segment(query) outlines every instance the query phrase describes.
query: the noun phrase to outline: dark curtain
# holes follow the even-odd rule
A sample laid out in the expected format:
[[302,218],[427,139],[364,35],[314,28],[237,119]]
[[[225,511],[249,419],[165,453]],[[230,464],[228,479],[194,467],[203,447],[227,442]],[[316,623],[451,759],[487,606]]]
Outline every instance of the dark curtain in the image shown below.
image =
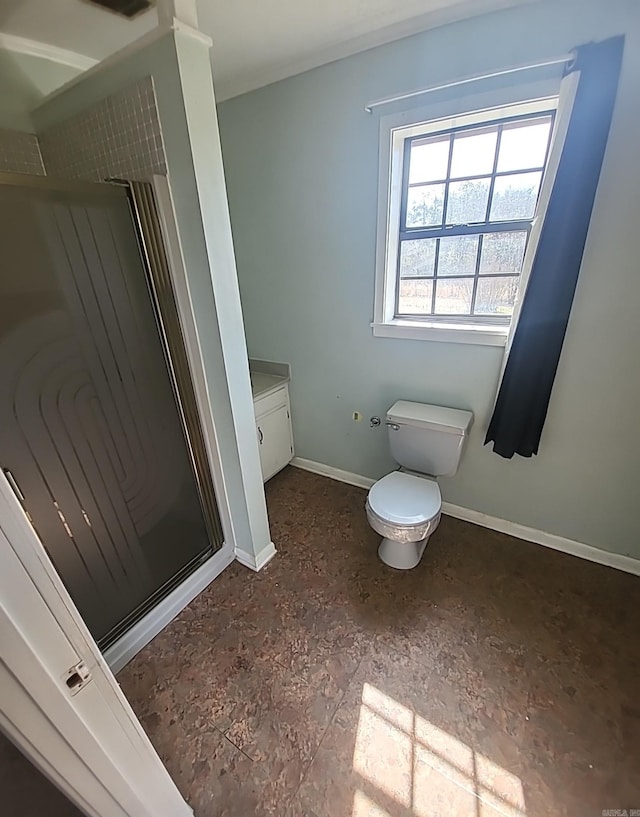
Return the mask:
[[576,62],[564,72],[580,71],[579,82],[564,145],[517,327],[485,442],[493,442],[494,452],[508,459],[517,454],[527,457],[537,454],[576,286],[613,111],[625,38],[621,36],[578,48]]

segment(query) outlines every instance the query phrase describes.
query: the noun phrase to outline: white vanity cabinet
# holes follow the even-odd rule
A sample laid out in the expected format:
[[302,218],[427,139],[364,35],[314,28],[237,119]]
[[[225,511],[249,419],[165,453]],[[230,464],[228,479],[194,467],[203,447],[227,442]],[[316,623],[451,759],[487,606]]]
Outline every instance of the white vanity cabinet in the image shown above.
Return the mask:
[[254,406],[263,480],[266,481],[283,468],[290,462],[294,455],[291,423],[288,385],[286,383],[276,389],[263,395],[257,395],[254,399]]

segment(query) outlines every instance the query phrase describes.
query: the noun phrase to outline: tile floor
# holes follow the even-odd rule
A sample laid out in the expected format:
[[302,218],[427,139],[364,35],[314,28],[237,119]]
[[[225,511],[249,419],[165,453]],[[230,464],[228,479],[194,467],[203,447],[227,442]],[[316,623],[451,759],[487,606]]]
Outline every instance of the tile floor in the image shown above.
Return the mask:
[[363,509],[366,492],[288,467],[266,486],[276,557],[259,575],[234,564],[120,673],[119,681],[164,761],[197,817],[267,815],[294,817],[600,817],[605,809],[640,809],[640,579],[445,517],[416,570],[397,573],[376,558],[377,537],[368,527]]

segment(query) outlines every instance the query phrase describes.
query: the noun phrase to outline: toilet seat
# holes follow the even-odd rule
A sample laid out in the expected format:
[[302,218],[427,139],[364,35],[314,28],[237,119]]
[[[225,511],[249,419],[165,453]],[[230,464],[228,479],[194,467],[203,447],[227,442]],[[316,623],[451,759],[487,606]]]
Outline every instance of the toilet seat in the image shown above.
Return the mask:
[[434,481],[412,474],[395,470],[375,483],[368,494],[368,506],[380,520],[394,525],[414,528],[425,524],[441,513],[441,496],[438,484]]

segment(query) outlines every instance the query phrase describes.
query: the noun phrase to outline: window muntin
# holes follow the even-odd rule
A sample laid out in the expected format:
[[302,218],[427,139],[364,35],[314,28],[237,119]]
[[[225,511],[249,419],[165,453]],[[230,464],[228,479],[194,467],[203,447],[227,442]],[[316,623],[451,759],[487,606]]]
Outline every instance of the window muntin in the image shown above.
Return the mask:
[[432,133],[409,136],[404,141],[402,182],[394,318],[403,318],[508,324],[513,310],[525,250],[547,160],[553,127],[555,111],[550,110]]

